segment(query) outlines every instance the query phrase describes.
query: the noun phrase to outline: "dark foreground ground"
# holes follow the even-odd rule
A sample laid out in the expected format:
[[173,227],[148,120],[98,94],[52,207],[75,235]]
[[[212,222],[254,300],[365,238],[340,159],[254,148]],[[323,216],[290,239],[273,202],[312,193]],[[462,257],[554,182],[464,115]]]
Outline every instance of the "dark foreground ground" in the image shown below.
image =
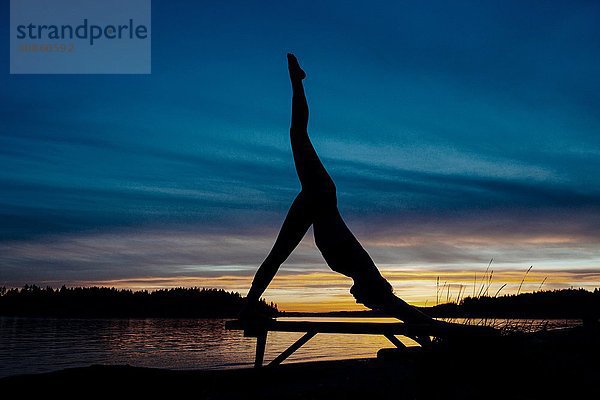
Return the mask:
[[378,359],[290,364],[272,368],[211,371],[179,371],[118,366],[95,366],[71,369],[45,374],[16,376],[0,380],[0,393],[6,393],[12,389],[29,395],[54,393],[105,396],[119,396],[125,394],[138,396],[168,393],[169,398],[184,396],[188,398],[213,399],[357,399],[373,400],[381,398],[400,399],[475,399],[498,398],[509,399],[600,398],[600,331],[597,327],[548,333],[483,339],[479,342],[439,346],[429,351],[403,351],[381,350]]

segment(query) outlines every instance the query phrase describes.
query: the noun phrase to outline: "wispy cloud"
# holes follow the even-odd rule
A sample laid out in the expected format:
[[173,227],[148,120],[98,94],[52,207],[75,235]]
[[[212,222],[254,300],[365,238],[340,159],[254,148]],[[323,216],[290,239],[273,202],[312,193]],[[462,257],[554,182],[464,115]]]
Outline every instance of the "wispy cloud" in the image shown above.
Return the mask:
[[[494,258],[498,269],[507,274],[533,264],[535,271],[548,271],[548,285],[591,285],[600,266],[598,248],[600,233],[600,96],[600,58],[599,3],[584,1],[540,5],[515,0],[483,3],[434,1],[426,7],[416,3],[347,4],[343,2],[274,3],[261,12],[246,4],[205,3],[184,8],[170,1],[153,1],[153,29],[161,34],[153,40],[153,75],[143,76],[19,76],[0,74],[0,276],[0,284],[102,282],[151,288],[196,282],[243,291],[269,249],[290,203],[299,190],[289,147],[290,91],[284,55],[290,48],[298,54],[309,75],[306,82],[311,110],[309,131],[317,149],[338,187],[340,209],[349,225],[402,295],[418,303],[430,299],[431,273],[471,273]],[[351,305],[345,278],[332,278],[309,236],[283,268],[268,296],[292,308],[320,302],[341,308]],[[8,66],[8,42],[1,42],[0,59]],[[398,275],[410,270],[420,272],[421,278]]]

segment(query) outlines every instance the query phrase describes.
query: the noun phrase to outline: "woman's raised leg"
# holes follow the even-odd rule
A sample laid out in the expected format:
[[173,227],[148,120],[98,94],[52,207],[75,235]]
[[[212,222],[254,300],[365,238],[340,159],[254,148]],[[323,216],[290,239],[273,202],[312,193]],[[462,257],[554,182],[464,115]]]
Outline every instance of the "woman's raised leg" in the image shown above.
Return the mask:
[[295,56],[288,53],[288,68],[293,91],[292,102],[292,113],[290,133],[290,138],[296,170],[304,192],[310,196],[322,193],[335,193],[335,185],[319,158],[311,142],[307,131],[309,111],[302,81],[307,76],[301,68]]

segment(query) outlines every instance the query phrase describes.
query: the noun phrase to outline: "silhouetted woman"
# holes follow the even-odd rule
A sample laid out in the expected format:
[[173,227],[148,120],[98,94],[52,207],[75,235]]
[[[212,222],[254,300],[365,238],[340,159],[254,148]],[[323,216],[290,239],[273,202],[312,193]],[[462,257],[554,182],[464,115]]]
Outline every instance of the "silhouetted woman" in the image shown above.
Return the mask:
[[331,269],[353,279],[354,283],[350,291],[357,301],[372,309],[379,310],[406,322],[435,325],[440,328],[459,327],[454,324],[447,324],[434,320],[394,295],[391,285],[382,276],[371,258],[344,222],[338,210],[335,184],[322,164],[309,138],[307,130],[309,112],[302,81],[306,76],[294,55],[288,54],[288,67],[293,92],[290,137],[296,171],[300,181],[302,189],[293,202],[272,249],[257,271],[247,297],[249,301],[249,309],[256,303],[274,277],[278,269],[300,242],[312,224],[316,245]]

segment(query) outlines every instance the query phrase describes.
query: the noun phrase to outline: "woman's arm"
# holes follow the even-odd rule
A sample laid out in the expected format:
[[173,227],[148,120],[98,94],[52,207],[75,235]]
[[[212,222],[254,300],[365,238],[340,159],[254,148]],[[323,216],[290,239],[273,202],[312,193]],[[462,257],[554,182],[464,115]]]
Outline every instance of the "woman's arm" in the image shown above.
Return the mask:
[[256,303],[260,298],[274,277],[282,263],[286,260],[302,239],[312,223],[312,216],[308,207],[306,205],[302,191],[296,198],[292,204],[272,249],[255,274],[251,288],[247,296],[249,303]]

